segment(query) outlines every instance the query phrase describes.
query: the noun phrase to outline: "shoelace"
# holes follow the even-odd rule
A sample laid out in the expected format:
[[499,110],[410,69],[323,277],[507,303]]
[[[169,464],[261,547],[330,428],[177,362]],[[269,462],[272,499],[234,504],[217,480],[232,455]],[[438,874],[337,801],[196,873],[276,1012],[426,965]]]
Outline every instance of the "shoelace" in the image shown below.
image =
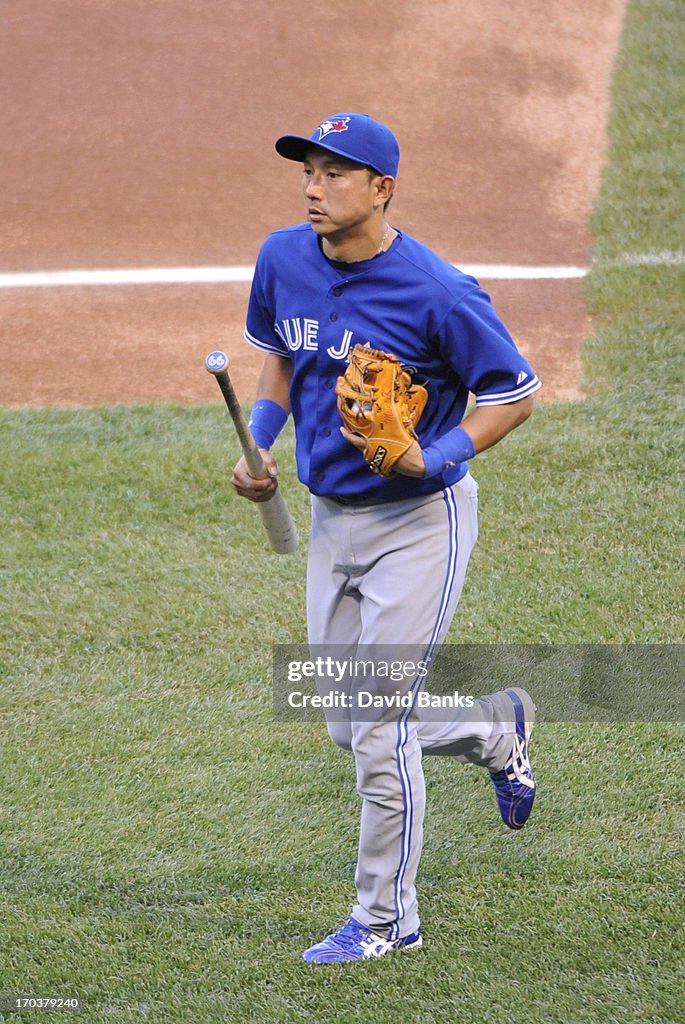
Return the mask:
[[328,936],[325,942],[336,948],[343,950],[347,948],[347,944],[346,940],[361,940],[368,937],[369,933],[367,929],[358,922],[350,917],[341,928],[339,931]]
[[[510,779],[513,777],[521,784],[530,788],[534,788],[534,783],[531,777],[532,771],[529,760],[524,752],[524,744],[517,734],[514,743],[514,751],[512,759],[504,769]],[[513,775],[508,775],[510,770]]]

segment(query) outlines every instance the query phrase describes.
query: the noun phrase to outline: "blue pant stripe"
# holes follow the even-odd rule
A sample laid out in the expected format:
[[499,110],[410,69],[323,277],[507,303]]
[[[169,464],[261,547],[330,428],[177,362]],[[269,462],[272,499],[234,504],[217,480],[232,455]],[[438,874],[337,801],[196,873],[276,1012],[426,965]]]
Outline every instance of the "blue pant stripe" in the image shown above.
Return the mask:
[[[411,706],[404,711],[398,723],[398,740],[396,748],[396,756],[403,795],[404,811],[403,815],[400,863],[395,883],[396,922],[391,927],[389,939],[399,938],[399,922],[404,916],[405,910],[402,899],[402,887],[411,851],[411,838],[413,827],[414,811],[413,796],[406,758],[405,749],[409,733],[407,721],[414,707],[414,700]],[[458,519],[455,498],[452,489],[448,488],[443,492],[447,508],[449,532],[449,546],[446,577],[434,627],[427,653],[431,655],[437,644],[448,609],[457,569],[458,541],[457,529]],[[420,688],[420,680],[418,686],[415,682],[415,698]]]
[[443,493],[448,513],[449,537],[450,543],[448,557],[447,573],[440,604],[438,615],[429,646],[428,655],[432,654],[437,644],[447,613],[457,570],[458,542],[458,515],[455,496],[451,488],[447,488]]

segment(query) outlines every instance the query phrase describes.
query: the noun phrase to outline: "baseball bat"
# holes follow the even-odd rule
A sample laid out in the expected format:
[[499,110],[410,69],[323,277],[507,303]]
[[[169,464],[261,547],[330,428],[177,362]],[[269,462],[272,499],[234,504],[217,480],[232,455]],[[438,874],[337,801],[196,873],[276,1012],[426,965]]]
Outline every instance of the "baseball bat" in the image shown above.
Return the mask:
[[[216,379],[235,427],[250,475],[257,479],[269,476],[257,446],[246,422],[228,374],[228,358],[224,352],[216,350],[208,354],[205,360],[205,367]],[[280,554],[292,553],[297,549],[299,539],[296,528],[287,505],[280,491],[276,491],[268,501],[257,503],[264,527],[273,550]]]

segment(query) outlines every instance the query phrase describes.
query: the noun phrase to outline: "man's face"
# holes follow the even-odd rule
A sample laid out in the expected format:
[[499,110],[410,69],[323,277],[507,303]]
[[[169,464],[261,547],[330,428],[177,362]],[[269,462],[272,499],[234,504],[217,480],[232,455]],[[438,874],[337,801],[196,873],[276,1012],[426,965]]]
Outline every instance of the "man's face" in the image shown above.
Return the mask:
[[303,181],[303,191],[307,218],[316,233],[323,238],[336,237],[352,237],[363,234],[376,210],[385,203],[379,195],[379,184],[383,179],[366,168],[336,155],[314,147],[308,151],[304,162]]

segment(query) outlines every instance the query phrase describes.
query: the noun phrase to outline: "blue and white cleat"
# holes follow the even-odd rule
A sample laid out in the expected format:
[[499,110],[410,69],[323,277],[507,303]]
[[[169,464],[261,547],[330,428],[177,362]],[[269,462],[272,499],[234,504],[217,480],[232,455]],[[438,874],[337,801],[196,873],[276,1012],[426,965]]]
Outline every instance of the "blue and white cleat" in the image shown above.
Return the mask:
[[532,809],[535,793],[535,781],[528,755],[527,748],[535,718],[535,706],[527,692],[517,687],[505,691],[514,704],[516,719],[516,727],[511,756],[504,768],[497,772],[490,772],[502,819],[510,829],[517,830],[523,827],[528,819]]
[[422,945],[421,933],[417,931],[408,936],[394,940],[389,940],[377,934],[350,916],[342,927],[335,933],[330,934],[321,942],[306,950],[302,955],[302,959],[309,963],[325,964],[353,961],[381,957],[393,951],[405,951],[418,950]]

